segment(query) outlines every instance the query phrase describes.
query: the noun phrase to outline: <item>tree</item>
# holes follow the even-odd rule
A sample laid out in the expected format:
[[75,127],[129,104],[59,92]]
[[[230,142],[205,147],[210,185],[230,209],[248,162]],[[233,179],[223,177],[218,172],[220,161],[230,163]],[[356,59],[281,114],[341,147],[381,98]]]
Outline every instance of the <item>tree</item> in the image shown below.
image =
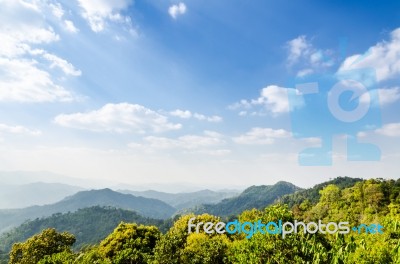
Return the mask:
[[[217,224],[220,220],[218,217],[207,214],[198,215],[190,214],[179,218],[170,229],[158,242],[155,249],[155,263],[164,264],[196,263],[220,263],[221,257],[225,252],[227,240],[225,234],[204,234],[203,228],[199,228],[199,233],[196,233],[195,228],[192,229],[191,233],[188,232],[188,223],[190,218],[195,218],[192,224],[196,225],[201,222],[203,223],[210,222]],[[213,246],[217,247],[211,252],[207,252],[206,248],[209,248]],[[212,262],[206,262],[208,258]],[[204,248],[198,252],[197,250],[201,248]]]
[[150,262],[153,256],[153,250],[160,236],[159,230],[154,226],[148,226],[126,223],[121,222],[113,232],[100,243],[98,250],[99,254],[113,263],[119,264],[120,263],[133,263],[137,264]]
[[9,264],[36,264],[46,256],[50,256],[54,254],[63,252],[70,253],[71,251],[71,247],[75,241],[75,237],[67,232],[59,233],[53,228],[43,230],[40,234],[35,235],[22,243],[17,243],[13,245],[10,253],[10,257]]

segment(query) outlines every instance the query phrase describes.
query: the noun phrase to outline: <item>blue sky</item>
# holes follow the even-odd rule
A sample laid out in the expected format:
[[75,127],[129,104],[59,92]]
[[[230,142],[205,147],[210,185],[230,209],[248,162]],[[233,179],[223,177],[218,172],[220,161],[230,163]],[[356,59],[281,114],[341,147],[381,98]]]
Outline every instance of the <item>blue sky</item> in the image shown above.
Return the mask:
[[[398,178],[400,134],[400,3],[396,1],[375,2],[355,1],[185,1],[74,0],[70,1],[42,0],[30,1],[0,0],[0,170],[49,171],[79,178],[135,184],[148,183],[184,182],[204,186],[271,184],[279,180],[287,180],[304,187],[338,176]],[[380,160],[373,160],[372,149],[353,148],[354,152],[348,154],[346,138],[374,144],[380,152]],[[333,114],[328,102],[338,85],[346,91],[338,97],[338,105],[345,112]],[[318,94],[299,94],[300,85],[319,84]],[[343,121],[340,116],[351,115],[358,107],[367,111],[353,121]],[[298,158],[304,148],[326,146],[323,152],[305,152]]]

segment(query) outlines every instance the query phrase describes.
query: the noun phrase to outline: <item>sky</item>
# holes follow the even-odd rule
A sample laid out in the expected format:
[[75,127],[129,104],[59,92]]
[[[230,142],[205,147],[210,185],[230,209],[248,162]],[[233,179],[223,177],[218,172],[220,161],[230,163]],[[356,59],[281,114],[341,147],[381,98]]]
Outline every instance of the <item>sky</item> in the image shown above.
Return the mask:
[[180,1],[148,0],[0,0],[0,171],[45,171],[88,180],[131,184],[170,183],[225,187],[271,184],[281,180],[289,181],[301,187],[308,187],[337,176],[399,178],[398,162],[400,157],[400,1],[208,1],[192,0]]

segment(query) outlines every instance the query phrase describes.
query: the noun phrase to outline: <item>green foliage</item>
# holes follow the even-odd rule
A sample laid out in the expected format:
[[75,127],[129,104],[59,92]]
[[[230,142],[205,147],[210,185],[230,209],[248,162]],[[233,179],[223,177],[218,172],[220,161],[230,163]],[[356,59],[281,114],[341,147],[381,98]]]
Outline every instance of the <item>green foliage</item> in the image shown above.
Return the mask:
[[[196,218],[192,223],[196,225],[201,222],[211,222],[215,224],[219,222],[219,218],[208,214],[204,214],[196,216],[192,214],[180,217],[166,234],[158,242],[155,249],[155,263],[165,264],[184,263],[192,263],[191,261],[197,261],[193,263],[212,263],[214,262],[203,262],[207,259],[215,261],[215,263],[220,263],[222,256],[226,249],[227,237],[223,234],[207,234],[205,235],[203,230],[199,229],[199,234],[194,233],[195,230],[188,234],[188,220],[194,217]],[[217,246],[210,253],[207,249],[213,246]],[[210,242],[205,238],[211,238]]]
[[[316,263],[327,263],[329,244],[321,235],[305,235],[301,232],[297,234],[292,234],[284,238],[279,234],[274,235],[268,234],[256,234],[250,239],[245,239],[243,235],[236,238],[231,247],[228,254],[228,259],[230,263]],[[265,223],[271,221],[278,222],[278,220],[294,222],[293,214],[288,210],[287,206],[274,205],[269,207],[262,211],[255,210],[243,212],[239,217],[240,222],[254,222],[260,220]]]
[[280,198],[277,202],[288,205],[291,209],[295,204],[300,204],[306,200],[307,200],[312,204],[316,204],[319,200],[320,196],[319,192],[328,185],[333,184],[342,189],[348,188],[352,186],[356,183],[362,181],[362,179],[358,178],[342,177],[338,177],[334,179],[317,185],[312,188],[299,191],[295,193],[286,195]]
[[[67,232],[59,233],[53,228],[48,229],[44,230],[39,234],[33,236],[26,241],[22,243],[18,243],[14,244],[11,250],[9,264],[35,264],[40,262],[44,257],[52,255],[58,253],[65,252],[65,254],[58,255],[58,259],[65,257],[64,255],[70,253],[70,248],[75,241],[75,237]],[[50,263],[48,262],[42,262],[45,263]]]
[[153,250],[160,236],[160,232],[156,227],[132,224],[121,223],[110,235],[101,242],[98,248],[99,254],[113,263],[119,264],[126,263],[134,263],[141,264],[151,262],[153,255]]
[[133,196],[129,194],[124,194],[107,189],[103,189],[101,190],[81,191],[58,202],[53,204],[40,206],[33,206],[21,209],[4,209],[0,210],[0,231],[14,227],[23,223],[28,220],[45,217],[60,213],[74,212],[80,209],[95,206],[102,206],[119,208],[134,211],[143,216],[158,219],[166,219],[172,216],[176,211],[176,209],[169,205],[159,200]]
[[76,255],[69,251],[64,251],[62,252],[56,253],[51,255],[47,255],[42,258],[38,263],[39,264],[71,264],[75,263],[75,261]]
[[[71,247],[76,238],[67,233],[58,233],[53,229],[47,229],[24,242],[14,244],[10,253],[10,263],[39,263],[44,264],[57,263],[97,264],[132,263],[170,264],[194,264],[251,263],[257,264],[270,263],[330,263],[334,264],[361,263],[400,263],[400,180],[373,179],[361,181],[353,181],[346,178],[335,179],[339,186],[331,182],[323,184],[309,192],[302,191],[301,198],[292,205],[274,204],[262,209],[252,208],[232,217],[240,222],[256,222],[260,220],[264,223],[272,221],[292,222],[296,220],[306,222],[320,220],[324,223],[331,222],[349,222],[349,227],[355,227],[361,224],[380,224],[384,227],[382,234],[372,234],[364,231],[341,234],[337,233],[333,234],[325,233],[306,234],[302,232],[292,233],[283,238],[281,234],[255,234],[250,238],[246,238],[245,232],[232,234],[207,234],[201,227],[198,234],[193,226],[189,233],[188,226],[189,219],[194,218],[192,222],[195,226],[200,223],[211,222],[215,224],[221,221],[219,217],[208,214],[197,215],[191,214],[177,217],[165,223],[173,225],[163,236],[155,226],[147,226],[128,223],[121,223],[104,239],[98,245],[85,247],[78,252],[72,252]],[[250,188],[245,192],[255,199],[257,192],[263,193],[262,189]],[[101,210],[97,207],[93,214]],[[318,200],[314,197],[316,189]],[[98,218],[98,223],[105,220]],[[84,225],[91,225],[86,221]]]
[[0,249],[8,252],[13,243],[23,241],[35,234],[40,232],[44,229],[52,227],[62,231],[66,231],[73,234],[76,234],[76,243],[74,247],[76,250],[85,245],[98,243],[114,230],[114,229],[121,221],[128,222],[133,222],[141,224],[154,225],[159,226],[163,224],[163,220],[156,220],[140,216],[136,212],[108,207],[97,207],[84,208],[72,213],[61,214],[59,213],[47,218],[38,219],[25,223],[11,231],[0,236]]

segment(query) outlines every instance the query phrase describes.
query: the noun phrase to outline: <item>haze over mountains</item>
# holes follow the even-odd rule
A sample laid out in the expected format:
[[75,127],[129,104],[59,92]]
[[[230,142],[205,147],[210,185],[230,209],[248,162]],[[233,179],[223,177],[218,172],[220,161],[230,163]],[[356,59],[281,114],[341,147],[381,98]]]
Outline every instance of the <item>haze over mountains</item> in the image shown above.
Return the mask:
[[[168,193],[151,190],[145,191],[139,191],[125,190],[118,192],[110,189],[88,190],[82,190],[78,187],[60,184],[40,183],[35,183],[18,186],[14,186],[14,195],[8,195],[2,203],[9,209],[0,209],[0,233],[4,232],[21,224],[26,221],[49,216],[60,213],[74,212],[80,209],[96,206],[104,206],[134,211],[141,216],[156,219],[167,219],[177,214],[184,212],[207,212],[211,213],[218,211],[222,216],[231,212],[239,212],[254,207],[258,208],[266,206],[283,195],[295,192],[299,188],[289,183],[280,182],[270,186],[252,186],[241,193],[231,190],[219,191],[204,190],[195,192],[177,193]],[[10,202],[9,204],[21,206],[26,198],[25,204],[34,201],[43,201],[50,198],[54,200],[64,194],[74,193],[51,204],[30,206],[23,208],[16,208],[10,209],[7,201],[13,198],[20,190],[25,190],[22,200],[18,199],[14,202]],[[45,189],[54,187],[60,192],[56,194],[50,190]],[[9,189],[9,193],[13,190]]]
[[235,196],[236,196],[241,192],[230,190],[222,191],[200,190],[202,191],[179,193],[168,193],[151,190],[145,191],[139,191],[121,190],[118,192],[131,194],[136,196],[140,196],[148,198],[152,198],[161,200],[165,202],[179,210],[186,208],[190,208],[200,204],[211,203],[211,204],[220,202],[221,200]]
[[71,177],[46,171],[0,171],[0,185],[17,185],[41,182],[46,183],[60,183],[62,184],[81,187],[85,189],[98,189],[109,188],[115,190],[121,190],[142,191],[153,190],[161,192],[173,193],[194,192],[208,189],[216,191],[223,190],[243,190],[248,186],[230,184],[221,186],[222,185],[204,184],[205,185],[186,182],[168,182],[146,183],[135,182],[135,184],[119,182],[101,179],[79,178]]
[[236,197],[225,199],[218,203],[214,204],[204,204],[199,206],[193,211],[197,214],[205,213],[209,213],[214,215],[223,216],[237,215],[246,210],[254,208],[258,209],[262,209],[271,204],[276,200],[282,196],[294,193],[303,189],[287,182],[281,181],[273,185],[252,186],[244,190],[241,194]]
[[160,219],[164,219],[172,216],[176,209],[169,205],[159,200],[140,197],[136,197],[132,195],[119,193],[108,189],[81,191],[58,202],[53,204],[41,206],[33,206],[21,209],[6,209],[0,210],[0,232],[7,230],[10,228],[20,224],[29,219],[34,219],[47,216],[58,213],[72,212],[82,208],[90,207],[98,205],[103,206],[108,206],[135,211],[142,216]]
[[282,181],[272,185],[251,186],[238,194],[234,192],[218,192],[206,190],[190,193],[181,193],[175,194],[152,191],[134,191],[126,190],[117,192],[110,189],[90,190],[80,191],[53,204],[42,206],[35,206],[19,209],[0,210],[0,252],[8,252],[13,242],[22,241],[46,228],[53,227],[60,231],[67,231],[77,235],[77,248],[86,244],[94,244],[100,241],[122,221],[155,225],[162,231],[168,230],[177,214],[193,213],[198,214],[207,213],[220,216],[224,219],[237,215],[246,210],[257,209],[262,209],[274,203],[284,203],[290,206],[300,203],[306,199],[313,203],[317,203],[319,199],[321,190],[329,184],[334,184],[342,189],[350,187],[363,180],[357,178],[339,177],[338,178],[316,185],[312,188],[302,189],[290,183]]
[[49,204],[57,202],[61,200],[67,196],[72,195],[84,189],[80,187],[68,185],[59,183],[54,183],[34,182],[36,183],[31,183],[19,185],[13,184],[0,184],[0,209],[21,208],[36,205],[42,205]]

